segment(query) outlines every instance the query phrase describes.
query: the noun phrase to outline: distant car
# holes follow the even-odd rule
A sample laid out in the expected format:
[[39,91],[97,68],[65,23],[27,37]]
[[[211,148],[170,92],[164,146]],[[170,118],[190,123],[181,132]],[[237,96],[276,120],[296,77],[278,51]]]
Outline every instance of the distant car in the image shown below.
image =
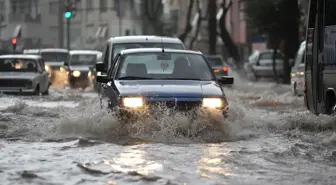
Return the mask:
[[44,69],[44,63],[43,59],[39,56],[35,55],[2,55],[0,58],[0,92],[9,93],[27,93],[37,95],[41,94],[46,95],[49,93],[49,89],[50,83],[48,76],[48,72]]
[[51,79],[52,83],[54,83],[57,75],[63,78],[66,78],[67,76],[67,72],[63,67],[64,62],[66,62],[67,61],[69,56],[69,52],[67,49],[57,48],[44,48],[39,50],[39,55],[41,55],[45,62],[45,68],[51,75]]
[[136,36],[127,36],[113,37],[108,40],[103,51],[103,56],[102,61],[103,65],[101,65],[102,67],[98,69],[97,70],[98,75],[102,74],[107,72],[107,68],[108,69],[112,66],[114,66],[114,60],[115,56],[123,50],[127,49],[142,48],[161,48],[161,47],[173,49],[185,49],[185,47],[183,43],[180,39],[171,37],[152,36],[148,35],[140,35]]
[[305,61],[304,59],[306,47],[306,41],[302,42],[296,56],[294,67],[293,67],[291,75],[292,86],[293,94],[296,96],[300,96],[304,95],[305,68]]
[[[248,59],[247,63],[245,63],[245,69],[247,73],[247,76],[252,80],[257,80],[260,78],[273,78],[275,74],[274,75],[273,66],[273,50],[268,50],[264,51],[255,51]],[[283,64],[284,60],[284,56],[278,50],[276,58],[276,73],[278,77],[282,78],[284,75]]]
[[100,51],[92,50],[71,50],[69,53],[69,59],[68,61],[64,63],[67,68],[68,72],[68,81],[69,85],[71,88],[75,88],[79,87],[83,89],[84,89],[89,86],[94,78],[94,75],[92,69],[101,55],[102,54]]
[[233,84],[233,77],[224,76],[217,81],[215,75],[206,59],[201,52],[183,50],[165,49],[164,51],[160,48],[143,48],[141,49],[134,49],[124,50],[117,54],[114,68],[110,68],[107,75],[103,75],[97,76],[97,81],[103,83],[103,93],[109,100],[109,108],[117,111],[118,118],[125,121],[130,120],[137,119],[140,112],[144,110],[150,111],[145,115],[161,114],[164,109],[170,110],[172,114],[179,112],[190,113],[190,119],[193,120],[197,114],[197,110],[212,111],[218,111],[226,118],[228,109],[228,103],[223,88],[218,84]]
[[35,55],[39,55],[40,51],[40,49],[24,49],[23,52],[23,54]]
[[215,74],[216,78],[217,79],[221,79],[223,75],[224,76],[228,76],[228,66],[224,61],[222,57],[223,56],[217,55],[207,55],[206,58],[208,61]]

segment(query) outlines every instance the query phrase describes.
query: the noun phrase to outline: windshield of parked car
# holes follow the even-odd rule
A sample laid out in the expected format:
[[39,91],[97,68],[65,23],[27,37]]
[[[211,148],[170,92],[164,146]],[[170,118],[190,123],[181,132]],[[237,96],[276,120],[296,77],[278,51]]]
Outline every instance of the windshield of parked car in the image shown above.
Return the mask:
[[223,60],[222,62],[221,58],[217,57],[207,57],[207,59],[210,65],[213,66],[222,66],[223,64]]
[[178,80],[214,80],[213,73],[212,75],[211,69],[202,55],[196,54],[185,53],[161,52],[154,52],[152,53],[138,53],[128,54],[121,58],[121,62],[118,69],[117,75],[117,79],[123,79],[127,80],[138,79],[162,79],[167,80],[171,79]]
[[95,54],[73,54],[75,55],[71,55],[69,63],[69,65],[94,65],[96,63],[97,59],[97,55]]
[[64,62],[67,61],[69,54],[65,52],[42,52],[41,55],[44,61],[60,61]]
[[144,48],[161,48],[163,44],[164,48],[173,49],[184,49],[184,46],[180,43],[123,43],[121,44],[113,44],[113,58],[119,53],[123,50],[127,49]]
[[37,72],[37,64],[35,60],[27,59],[18,59],[9,58],[5,59],[0,59],[0,72]]

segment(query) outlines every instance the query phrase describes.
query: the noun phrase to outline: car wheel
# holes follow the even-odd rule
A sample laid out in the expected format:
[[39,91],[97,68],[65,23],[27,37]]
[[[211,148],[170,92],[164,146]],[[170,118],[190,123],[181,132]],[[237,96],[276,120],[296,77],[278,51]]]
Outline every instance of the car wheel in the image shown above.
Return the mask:
[[298,96],[297,88],[296,85],[297,87],[296,83],[296,81],[293,85],[293,94],[294,96]]
[[45,92],[42,93],[42,95],[49,95],[49,86],[48,86]]
[[39,85],[37,85],[33,93],[35,95],[40,95],[40,90]]

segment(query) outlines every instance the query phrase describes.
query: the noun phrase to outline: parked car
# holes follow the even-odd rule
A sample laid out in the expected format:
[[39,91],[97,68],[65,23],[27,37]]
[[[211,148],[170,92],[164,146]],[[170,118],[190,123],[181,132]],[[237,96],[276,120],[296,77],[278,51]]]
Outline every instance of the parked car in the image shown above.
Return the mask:
[[301,44],[296,57],[294,66],[292,70],[291,77],[292,86],[293,94],[296,96],[301,96],[304,94],[305,72],[305,59],[304,59],[306,47],[306,43],[305,41],[301,43]]
[[48,77],[49,75],[45,68],[43,59],[39,56],[35,55],[2,55],[0,58],[0,92],[9,93],[27,93],[37,95],[42,94],[46,96],[49,92],[50,81]]
[[221,79],[223,75],[224,76],[228,76],[228,66],[225,62],[221,55],[207,55],[205,56],[214,72],[216,77],[216,79]]
[[99,56],[101,56],[102,53],[100,51],[92,50],[71,50],[69,53],[69,59],[68,61],[64,63],[68,72],[68,81],[69,85],[71,88],[75,88],[79,87],[83,89],[84,89],[89,86],[90,86],[94,78],[94,76],[92,73],[92,69],[95,65],[97,61]]
[[[268,50],[264,51],[254,51],[250,56],[244,66],[245,69],[247,73],[247,75],[250,79],[255,81],[259,79],[260,78],[274,78],[273,61],[273,50]],[[283,64],[284,60],[284,56],[278,50],[276,57],[276,63],[275,61],[276,67],[276,75],[281,78],[284,76]]]

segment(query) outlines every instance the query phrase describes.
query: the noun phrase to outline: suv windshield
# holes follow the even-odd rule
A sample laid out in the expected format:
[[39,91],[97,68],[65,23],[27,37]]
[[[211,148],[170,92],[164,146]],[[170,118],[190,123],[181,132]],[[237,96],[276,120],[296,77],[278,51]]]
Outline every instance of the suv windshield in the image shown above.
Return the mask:
[[136,53],[125,55],[121,60],[118,71],[117,75],[117,79],[162,79],[187,80],[214,80],[211,70],[202,55],[197,54],[181,53],[170,53],[154,52],[152,53]]
[[35,60],[27,59],[14,59],[11,58],[7,59],[0,59],[0,72],[37,72],[37,64]]
[[63,62],[67,61],[69,54],[64,52],[44,52],[42,53],[41,54],[41,55],[44,61],[63,61]]
[[113,58],[119,53],[123,50],[127,49],[142,48],[161,48],[162,46],[162,44],[165,48],[172,49],[184,49],[184,47],[182,44],[178,43],[142,43],[123,43],[121,44],[113,44]]
[[97,55],[95,54],[74,54],[76,55],[72,55],[69,62],[69,65],[94,65],[96,63],[97,59]]

